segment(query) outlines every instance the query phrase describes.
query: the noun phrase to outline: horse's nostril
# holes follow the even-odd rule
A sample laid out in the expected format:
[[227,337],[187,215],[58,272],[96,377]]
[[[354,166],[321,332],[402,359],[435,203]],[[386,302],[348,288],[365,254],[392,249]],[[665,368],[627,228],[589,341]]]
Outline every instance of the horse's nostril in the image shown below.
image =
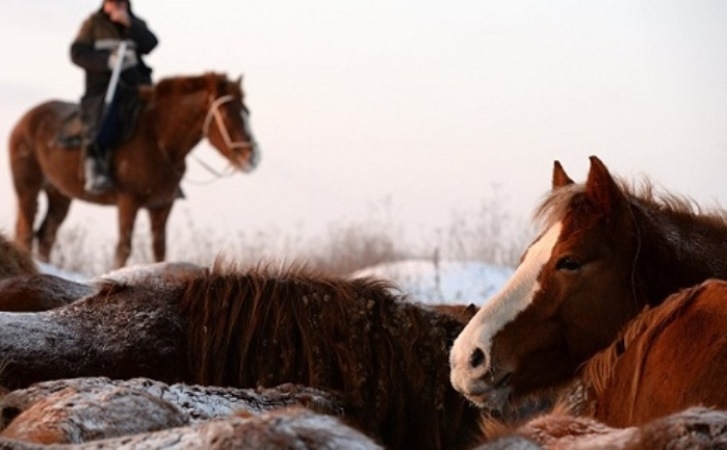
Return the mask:
[[483,364],[485,360],[485,356],[483,351],[479,348],[475,348],[471,354],[469,360],[469,361],[471,368],[476,368]]

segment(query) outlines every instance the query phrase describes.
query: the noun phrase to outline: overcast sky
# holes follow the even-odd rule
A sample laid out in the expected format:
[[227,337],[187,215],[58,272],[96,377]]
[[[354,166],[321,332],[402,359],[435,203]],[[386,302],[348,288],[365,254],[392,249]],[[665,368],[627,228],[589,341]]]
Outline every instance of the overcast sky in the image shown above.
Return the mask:
[[[709,208],[727,203],[727,1],[626,0],[610,1],[371,0],[359,2],[335,0],[204,0],[133,0],[133,8],[160,37],[160,45],[148,58],[156,79],[176,75],[196,75],[210,70],[243,76],[253,128],[261,146],[262,160],[257,171],[215,181],[194,159],[189,160],[190,172],[182,185],[189,198],[174,208],[169,229],[185,228],[189,221],[221,229],[253,230],[273,226],[284,231],[306,229],[318,234],[331,222],[353,220],[371,212],[371,206],[389,197],[395,219],[414,233],[446,224],[453,209],[473,209],[496,190],[514,213],[527,219],[549,185],[553,160],[559,159],[574,180],[585,178],[589,155],[598,155],[613,173],[630,177],[646,175],[665,189],[690,196]],[[3,0],[0,21],[0,140],[5,144],[13,123],[32,105],[51,98],[77,100],[82,92],[83,71],[71,64],[67,50],[82,20],[101,5],[97,0]],[[115,210],[75,203],[67,222],[111,227],[110,235],[115,237]],[[15,204],[6,157],[0,159],[0,228],[10,231],[14,228]],[[218,168],[225,164],[210,147],[203,143],[192,154]]]

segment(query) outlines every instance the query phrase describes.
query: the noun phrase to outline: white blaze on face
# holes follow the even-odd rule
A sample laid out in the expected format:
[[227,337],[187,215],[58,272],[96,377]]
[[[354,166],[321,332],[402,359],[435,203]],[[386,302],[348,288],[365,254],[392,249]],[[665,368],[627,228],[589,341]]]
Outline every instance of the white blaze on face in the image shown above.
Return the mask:
[[259,151],[257,142],[253,135],[252,130],[250,124],[250,116],[248,112],[245,108],[241,108],[241,115],[245,132],[249,139],[252,147],[251,167],[254,168],[258,165],[259,161]]
[[[450,354],[451,382],[458,391],[466,393],[469,387],[485,374],[489,368],[492,338],[508,323],[514,320],[520,312],[527,308],[540,288],[537,278],[542,268],[550,258],[553,249],[559,238],[562,225],[558,222],[548,229],[527,251],[523,260],[513,275],[499,292],[484,305],[470,321],[455,341]],[[470,362],[471,356],[477,347],[485,354],[484,362],[477,367],[471,367]]]

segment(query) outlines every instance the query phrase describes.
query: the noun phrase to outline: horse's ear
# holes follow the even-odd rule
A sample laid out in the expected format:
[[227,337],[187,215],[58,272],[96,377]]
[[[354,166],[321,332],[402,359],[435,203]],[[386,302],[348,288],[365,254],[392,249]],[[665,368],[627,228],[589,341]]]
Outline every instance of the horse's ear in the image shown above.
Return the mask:
[[612,214],[626,201],[623,193],[618,185],[609,172],[605,165],[595,155],[589,158],[591,164],[586,183],[586,195],[594,204],[594,205],[607,214]]
[[240,74],[238,78],[237,79],[236,81],[235,79],[235,83],[239,85],[242,85],[243,78],[243,74]]
[[554,163],[552,179],[552,188],[554,189],[568,185],[573,184],[573,180],[569,177],[563,168],[559,161],[555,160]]

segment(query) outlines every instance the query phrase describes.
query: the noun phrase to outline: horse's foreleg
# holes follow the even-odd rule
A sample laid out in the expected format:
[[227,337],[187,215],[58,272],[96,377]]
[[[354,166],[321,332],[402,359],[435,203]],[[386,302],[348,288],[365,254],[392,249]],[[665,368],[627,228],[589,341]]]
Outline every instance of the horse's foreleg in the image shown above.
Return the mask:
[[33,250],[33,239],[34,235],[33,226],[34,218],[37,211],[37,192],[33,195],[26,194],[18,195],[18,207],[15,230],[15,242],[22,248],[30,252]]
[[166,226],[173,204],[174,203],[168,203],[170,204],[150,209],[149,210],[149,214],[153,243],[152,245],[155,261],[160,262],[165,260],[166,250]]
[[43,176],[32,151],[28,146],[11,140],[10,149],[13,184],[17,200],[17,213],[15,231],[15,243],[30,252],[33,252],[34,222],[38,207],[38,197],[43,181]]
[[47,213],[38,231],[38,247],[39,257],[44,261],[49,261],[51,251],[56,239],[57,233],[59,228],[67,216],[71,203],[71,199],[63,195],[56,189],[50,186],[45,189],[48,201]]
[[134,199],[120,195],[118,203],[118,219],[119,233],[115,256],[115,268],[119,268],[124,267],[131,253],[132,245],[132,238],[136,217],[139,209],[139,205]]

